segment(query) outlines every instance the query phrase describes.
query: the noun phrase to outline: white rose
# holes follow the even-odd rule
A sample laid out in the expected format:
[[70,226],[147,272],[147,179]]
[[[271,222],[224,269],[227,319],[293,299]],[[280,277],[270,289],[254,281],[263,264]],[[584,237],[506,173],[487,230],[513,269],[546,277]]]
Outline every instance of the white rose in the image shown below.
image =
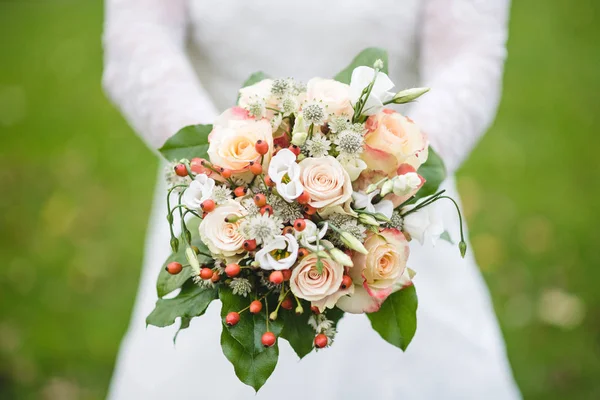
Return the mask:
[[346,84],[330,79],[314,78],[307,82],[307,100],[316,100],[326,107],[327,114],[342,115],[346,115],[351,118],[353,114],[353,107],[350,101],[350,86]]
[[[291,268],[297,259],[299,247],[297,240],[290,234],[277,236],[271,241],[263,245],[262,249],[257,252],[254,258],[259,262],[260,268],[267,270],[282,270]],[[272,252],[276,252],[280,255],[285,255],[285,257],[274,257]]]
[[[384,72],[378,72],[376,79],[369,96],[362,110],[362,115],[372,115],[378,113],[383,107],[384,102],[393,98],[395,94],[388,91],[394,87],[394,84]],[[360,98],[363,91],[372,82],[375,75],[375,69],[365,66],[361,66],[354,69],[352,73],[350,85],[350,94],[352,104],[356,104]]]
[[306,158],[299,163],[301,169],[300,182],[310,196],[309,204],[313,207],[319,209],[332,206],[341,205],[350,199],[352,195],[352,182],[348,173],[335,158],[328,156],[316,158]]
[[245,210],[240,204],[232,200],[217,207],[204,218],[200,224],[199,229],[200,238],[207,246],[212,254],[230,257],[244,252],[243,245],[245,239],[240,232],[239,227],[241,219],[233,223],[225,222],[225,218],[231,214],[240,217],[244,216]]
[[215,185],[215,181],[204,174],[198,174],[185,191],[182,196],[182,203],[188,208],[197,211],[201,209],[201,204],[206,200],[210,198],[212,194]]

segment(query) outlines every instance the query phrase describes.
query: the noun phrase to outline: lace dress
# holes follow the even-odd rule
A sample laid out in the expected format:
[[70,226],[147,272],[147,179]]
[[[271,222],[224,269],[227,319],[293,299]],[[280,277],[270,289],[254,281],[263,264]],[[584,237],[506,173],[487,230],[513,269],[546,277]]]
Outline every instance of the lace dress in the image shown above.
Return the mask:
[[[412,107],[402,110],[428,133],[433,147],[442,155],[452,175],[493,120],[500,93],[507,30],[509,0],[305,0],[298,2],[270,0],[235,1],[217,0],[106,0],[104,86],[134,128],[151,148],[156,148],[181,127],[196,123],[210,123],[219,112],[234,104],[239,87],[249,74],[260,69],[276,77],[292,76],[305,81],[314,76],[330,77],[343,68],[362,48],[374,46],[389,50],[390,76],[399,88],[428,85],[434,89]],[[380,338],[364,315],[346,315],[340,322],[335,346],[298,360],[290,346],[282,339],[277,369],[256,397],[253,389],[239,382],[220,348],[220,304],[214,301],[204,316],[193,320],[190,328],[179,335],[176,346],[171,342],[177,326],[162,329],[145,326],[145,317],[153,308],[156,298],[155,281],[161,265],[170,252],[168,227],[164,219],[164,185],[159,179],[147,240],[143,273],[129,330],[122,344],[109,394],[110,399],[372,399],[512,399],[520,397],[511,373],[500,332],[486,288],[470,250],[463,261],[456,247],[440,241],[435,248],[411,243],[410,267],[418,272],[414,280],[419,298],[418,329],[414,339],[405,354]],[[444,205],[446,230],[458,233],[457,217],[450,205]],[[452,177],[443,186],[456,198]]]

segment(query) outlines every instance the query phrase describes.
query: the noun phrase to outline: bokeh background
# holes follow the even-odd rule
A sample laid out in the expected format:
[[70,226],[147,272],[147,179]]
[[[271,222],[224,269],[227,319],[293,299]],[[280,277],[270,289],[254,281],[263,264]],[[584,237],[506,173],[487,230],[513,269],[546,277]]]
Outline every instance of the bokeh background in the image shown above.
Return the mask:
[[[105,98],[100,88],[102,8],[100,1],[0,1],[0,270],[0,399],[99,399],[105,396],[119,342],[126,329],[135,294],[157,162]],[[600,206],[600,2],[593,0],[515,0],[513,5],[503,99],[495,124],[457,176],[478,261],[490,287],[516,378],[526,399],[600,399]]]

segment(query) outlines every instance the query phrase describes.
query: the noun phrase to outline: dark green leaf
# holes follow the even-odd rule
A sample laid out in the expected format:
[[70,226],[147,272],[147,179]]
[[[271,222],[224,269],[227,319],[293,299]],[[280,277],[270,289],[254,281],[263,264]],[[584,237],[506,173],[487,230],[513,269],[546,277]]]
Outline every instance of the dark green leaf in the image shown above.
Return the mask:
[[217,299],[217,289],[202,288],[190,281],[183,285],[180,293],[175,298],[169,299],[159,299],[156,303],[155,309],[151,313],[146,319],[146,324],[162,327],[172,325],[177,317],[186,318],[190,318],[202,315],[212,300]]
[[309,303],[303,301],[304,314],[296,315],[294,310],[279,310],[279,316],[283,321],[284,326],[281,335],[282,338],[286,339],[299,357],[302,358],[313,350],[313,343],[315,335],[315,330],[307,323],[312,314]]
[[417,172],[426,180],[425,184],[421,187],[415,196],[415,200],[426,197],[436,193],[439,187],[446,177],[446,169],[443,161],[439,155],[429,146],[427,161],[422,165],[420,167]]
[[261,71],[259,71],[254,73],[243,83],[242,88],[248,87],[265,79],[268,79],[269,77],[268,75]]
[[160,153],[169,161],[184,159],[191,159],[195,157],[207,158],[208,144],[208,136],[212,130],[212,125],[192,125],[183,128],[167,140],[165,144],[159,149]]
[[[266,349],[261,342],[262,335],[267,331],[266,307],[261,313],[255,315],[246,311],[240,314],[240,322],[231,328],[224,323],[225,316],[232,311],[239,311],[249,305],[251,299],[233,294],[228,287],[220,287],[219,296],[223,305],[221,312],[223,320],[223,329],[221,337],[222,352],[233,365],[236,374],[242,382],[252,387],[257,391],[263,386],[276,367],[278,356],[278,344]],[[269,322],[268,330],[279,336],[284,324],[279,320]]]
[[381,71],[387,74],[388,72],[388,56],[385,50],[378,48],[367,48],[359,53],[346,68],[337,74],[334,79],[340,82],[348,84],[350,83],[352,72],[356,67],[363,66],[373,67],[373,65],[378,59],[382,60],[384,65]]
[[405,351],[414,336],[417,327],[416,314],[418,303],[416,292],[413,285],[391,294],[384,302],[378,312],[367,314],[373,328],[389,343],[398,347]]
[[175,345],[178,336],[181,331],[186,329],[189,328],[191,320],[191,318],[186,317],[182,317],[180,321],[180,326],[175,334],[173,338],[173,342]]

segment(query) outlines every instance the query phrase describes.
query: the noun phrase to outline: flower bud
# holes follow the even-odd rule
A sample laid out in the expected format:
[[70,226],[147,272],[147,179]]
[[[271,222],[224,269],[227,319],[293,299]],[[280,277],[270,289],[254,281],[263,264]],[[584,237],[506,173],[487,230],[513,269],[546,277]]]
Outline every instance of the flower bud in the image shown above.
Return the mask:
[[379,221],[388,222],[390,222],[390,218],[389,218],[385,215],[381,213],[376,213],[372,215]]
[[195,252],[194,251],[191,247],[187,247],[185,251],[185,252],[186,257],[193,270],[198,271],[200,270],[200,265]]
[[351,234],[347,232],[341,232],[340,234],[340,238],[344,245],[349,248],[363,254],[368,254],[368,252],[362,243],[355,237]]
[[179,248],[179,241],[177,238],[173,237],[172,236],[170,243],[171,247],[173,252],[177,252]]
[[295,313],[298,315],[303,314],[304,310],[301,304],[299,302],[297,306],[295,309]]
[[412,88],[410,89],[402,90],[395,95],[393,99],[393,104],[402,104],[410,102],[416,99],[426,93],[431,89],[427,88]]
[[372,216],[368,214],[364,214],[360,213],[358,218],[360,222],[367,225],[378,226],[379,226],[379,222]]
[[374,62],[373,67],[373,68],[379,70],[383,69],[384,65],[383,61],[381,59],[378,59]]
[[467,246],[467,245],[464,241],[460,241],[462,242],[459,242],[459,249],[462,257],[464,258],[466,254]]
[[276,310],[271,313],[270,312],[269,319],[272,321],[276,320],[278,316],[278,314],[277,310]]
[[329,255],[330,253],[332,259],[338,263],[344,266],[348,267],[352,267],[353,265],[352,259],[347,254],[340,250],[336,248],[332,248],[334,249],[329,250]]
[[306,141],[308,136],[307,132],[297,132],[293,134],[292,138],[291,143],[297,146],[303,146]]
[[385,197],[385,196],[393,191],[393,189],[394,185],[393,180],[387,180],[382,186],[382,188],[380,194],[381,197]]
[[234,214],[230,214],[225,218],[225,222],[230,223],[236,223],[240,218],[238,215]]
[[377,190],[378,186],[377,184],[371,184],[367,187],[366,192],[366,194],[369,194],[376,190]]

